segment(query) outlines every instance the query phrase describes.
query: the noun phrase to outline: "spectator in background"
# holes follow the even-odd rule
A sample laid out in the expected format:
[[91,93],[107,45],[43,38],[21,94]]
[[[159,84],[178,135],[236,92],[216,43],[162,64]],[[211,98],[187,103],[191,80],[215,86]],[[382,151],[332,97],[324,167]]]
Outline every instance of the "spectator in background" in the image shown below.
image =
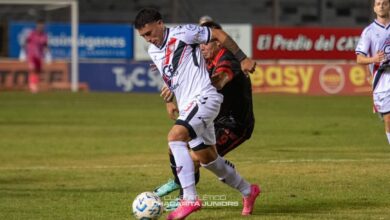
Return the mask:
[[29,71],[28,80],[29,88],[32,93],[38,93],[39,87],[40,75],[42,71],[42,66],[45,56],[48,52],[48,37],[44,29],[45,29],[44,20],[37,20],[35,30],[31,31],[27,37],[24,47],[25,47],[28,66]]

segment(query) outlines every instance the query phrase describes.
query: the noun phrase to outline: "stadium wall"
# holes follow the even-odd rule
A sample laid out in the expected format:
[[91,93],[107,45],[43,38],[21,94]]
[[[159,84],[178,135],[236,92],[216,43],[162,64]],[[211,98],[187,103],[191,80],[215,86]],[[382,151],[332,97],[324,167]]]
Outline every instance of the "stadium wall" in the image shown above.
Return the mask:
[[[27,63],[16,60],[0,60],[0,91],[9,90],[28,90],[28,67]],[[52,63],[44,65],[44,71],[41,75],[41,79],[40,86],[41,90],[62,89],[70,89],[70,84],[69,63],[65,61],[57,61]],[[86,87],[85,83],[83,86]]]

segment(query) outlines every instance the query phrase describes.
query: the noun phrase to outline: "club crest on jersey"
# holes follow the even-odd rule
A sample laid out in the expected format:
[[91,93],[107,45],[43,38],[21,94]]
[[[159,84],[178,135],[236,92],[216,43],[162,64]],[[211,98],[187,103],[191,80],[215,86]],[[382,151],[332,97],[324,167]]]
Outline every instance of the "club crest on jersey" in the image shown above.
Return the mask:
[[386,45],[384,48],[384,52],[386,55],[390,54],[390,45]]
[[176,88],[178,86],[173,86],[172,83],[172,79],[176,74],[177,76],[177,72],[175,72],[171,64],[170,64],[163,66],[162,73],[163,71],[162,77],[167,86],[172,90]]
[[386,56],[387,61],[389,58],[388,56],[390,55],[390,37],[388,36],[385,41],[383,46],[383,50]]

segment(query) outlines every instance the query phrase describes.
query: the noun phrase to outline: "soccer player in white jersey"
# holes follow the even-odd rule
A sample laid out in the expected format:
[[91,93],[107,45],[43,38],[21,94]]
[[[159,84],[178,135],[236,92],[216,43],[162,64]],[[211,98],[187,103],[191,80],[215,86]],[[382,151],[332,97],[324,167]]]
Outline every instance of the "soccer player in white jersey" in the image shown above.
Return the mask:
[[237,173],[232,164],[218,155],[215,149],[215,135],[213,121],[218,114],[223,98],[211,84],[205,61],[199,49],[199,44],[215,40],[219,41],[223,46],[232,52],[241,63],[242,70],[247,73],[255,70],[256,63],[245,55],[233,40],[226,33],[221,30],[193,25],[185,25],[172,28],[165,28],[161,14],[155,9],[147,8],[141,10],[136,16],[134,25],[141,37],[151,44],[148,52],[166,84],[175,95],[179,111],[179,116],[168,135],[168,141],[169,147],[175,159],[178,175],[183,191],[183,197],[178,208],[169,214],[167,219],[184,219],[190,214],[200,209],[202,205],[195,188],[194,165],[187,148],[187,142],[203,167],[214,173],[218,178],[231,187],[240,191],[243,196],[243,206],[242,215],[248,215],[252,213],[255,201],[261,191],[257,184],[251,184],[245,180]]
[[362,64],[369,65],[369,69],[373,77],[373,91],[374,109],[382,115],[385,123],[385,128],[388,141],[390,145],[390,68],[390,14],[390,0],[374,0],[374,4],[373,8],[376,15],[375,21],[365,28],[362,33],[356,49],[357,59],[357,64]]

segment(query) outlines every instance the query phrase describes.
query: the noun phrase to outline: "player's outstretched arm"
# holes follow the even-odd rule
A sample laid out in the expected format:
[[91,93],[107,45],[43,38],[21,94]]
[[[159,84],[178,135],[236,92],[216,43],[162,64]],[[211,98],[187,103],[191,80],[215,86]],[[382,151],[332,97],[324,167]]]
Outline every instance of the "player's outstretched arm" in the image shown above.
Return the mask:
[[256,62],[246,56],[236,43],[227,33],[222,30],[218,29],[211,29],[212,35],[212,40],[216,40],[220,42],[222,45],[224,47],[233,53],[236,59],[240,61],[241,67],[244,73],[253,73],[255,70],[256,66]]

